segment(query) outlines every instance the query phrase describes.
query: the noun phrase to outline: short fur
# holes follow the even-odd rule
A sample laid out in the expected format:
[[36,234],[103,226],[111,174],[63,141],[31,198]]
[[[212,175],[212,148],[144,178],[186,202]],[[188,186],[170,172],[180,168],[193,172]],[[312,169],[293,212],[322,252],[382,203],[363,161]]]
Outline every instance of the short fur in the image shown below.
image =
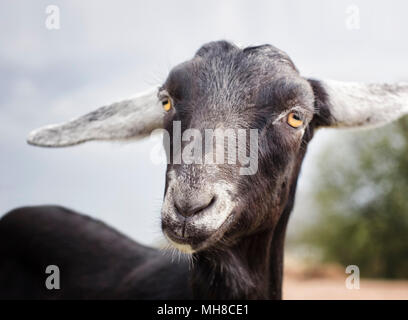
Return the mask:
[[[241,49],[224,40],[204,45],[192,59],[175,67],[158,91],[158,98],[148,95],[148,105],[145,98],[133,100],[136,114],[126,114],[128,103],[123,103],[124,109],[114,105],[69,123],[39,130],[30,136],[29,142],[44,146],[59,146],[70,145],[88,140],[132,138],[160,126],[166,128],[173,139],[172,121],[181,121],[182,130],[197,129],[201,131],[218,128],[257,129],[259,133],[258,171],[253,175],[239,175],[239,165],[177,164],[171,161],[167,169],[162,216],[162,229],[165,234],[178,248],[192,252],[193,267],[189,270],[186,262],[172,262],[157,250],[139,245],[101,223],[63,208],[55,207],[32,207],[15,210],[0,220],[0,298],[125,298],[144,299],[167,298],[228,299],[280,299],[282,288],[283,250],[286,226],[293,207],[298,176],[307,147],[317,128],[324,126],[344,126],[348,127],[383,124],[407,113],[407,85],[374,85],[352,84],[307,79],[301,76],[290,58],[282,51],[269,45]],[[51,264],[59,265],[62,273],[62,289],[56,292],[44,290],[45,267]],[[287,115],[294,110],[303,118],[303,125],[298,128],[291,127],[287,122]],[[164,114],[158,99],[166,95],[173,103],[173,108]],[[175,147],[170,144],[170,155]]]

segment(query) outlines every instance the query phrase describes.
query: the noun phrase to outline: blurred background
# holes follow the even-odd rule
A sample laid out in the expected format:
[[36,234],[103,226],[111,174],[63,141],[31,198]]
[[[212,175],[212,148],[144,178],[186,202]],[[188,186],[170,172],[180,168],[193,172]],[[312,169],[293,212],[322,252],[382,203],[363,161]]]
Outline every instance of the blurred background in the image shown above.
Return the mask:
[[[379,82],[408,81],[408,42],[406,36],[408,29],[408,3],[404,1],[345,1],[339,0],[223,1],[151,1],[41,1],[3,0],[0,4],[0,216],[16,206],[42,204],[57,204],[69,207],[97,218],[144,244],[158,244],[161,238],[160,211],[164,182],[165,166],[153,164],[149,157],[154,142],[148,140],[129,144],[91,143],[68,149],[42,149],[30,147],[25,143],[26,133],[42,125],[64,121],[162,82],[172,66],[190,58],[201,45],[209,41],[226,39],[243,46],[270,43],[287,52],[304,76],[342,80]],[[300,178],[295,209],[289,225],[287,244],[285,290],[285,298],[408,298],[408,251],[408,117],[384,128],[371,131],[339,131],[328,129],[319,130],[309,147]],[[346,265],[358,265],[362,279],[359,290],[345,289]],[[49,29],[46,24],[48,5],[55,5],[59,10],[59,29]]]

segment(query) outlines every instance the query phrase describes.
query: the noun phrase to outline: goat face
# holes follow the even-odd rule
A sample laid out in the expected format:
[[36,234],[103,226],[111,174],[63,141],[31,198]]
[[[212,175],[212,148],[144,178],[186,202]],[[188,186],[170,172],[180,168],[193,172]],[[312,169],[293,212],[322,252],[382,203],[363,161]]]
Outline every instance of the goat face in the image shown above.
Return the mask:
[[[165,127],[164,141],[169,157],[162,215],[162,229],[171,242],[184,251],[194,251],[230,245],[239,238],[266,229],[273,229],[283,212],[289,212],[292,206],[297,177],[307,144],[312,137],[314,129],[321,126],[344,127],[362,127],[383,125],[408,113],[408,83],[384,84],[368,84],[327,80],[309,80],[302,78],[287,55],[278,49],[268,45],[241,49],[224,41],[205,44],[192,59],[174,68],[161,88],[156,87],[144,94],[103,107],[69,122],[44,127],[34,131],[28,136],[28,143],[39,146],[54,147],[69,146],[92,140],[123,140],[146,136],[154,130]],[[243,170],[241,161],[229,162],[231,145],[227,142],[228,150],[220,149],[223,155],[228,151],[227,160],[222,163],[210,164],[206,161],[192,163],[181,156],[191,143],[183,139],[179,145],[175,144],[182,132],[194,133],[202,138],[208,129],[219,129],[249,132],[249,139],[239,141],[239,132],[235,149],[237,157],[250,151],[250,171]],[[256,143],[252,145],[251,132],[256,132]],[[180,132],[174,133],[175,123],[179,126]],[[194,145],[201,139],[193,139]],[[196,150],[202,150],[202,143]]]
[[[308,81],[300,76],[294,65],[285,53],[269,45],[240,49],[226,42],[215,42],[202,46],[193,59],[174,68],[158,93],[164,104],[172,104],[165,117],[164,126],[170,134],[170,139],[165,139],[165,147],[170,158],[167,170],[164,202],[162,212],[162,227],[165,235],[180,250],[190,252],[211,247],[216,243],[218,248],[233,243],[235,239],[265,228],[273,228],[288,201],[289,189],[296,179],[301,161],[312,131],[309,125],[314,113],[314,97],[312,88]],[[232,139],[238,138],[238,130],[247,133],[246,139],[231,144],[226,135],[215,136],[214,144],[223,143],[224,163],[209,164],[204,146],[208,141],[200,142],[198,147],[204,156],[193,163],[185,163],[183,149],[197,141],[183,141],[180,148],[174,147],[175,121],[179,121],[182,134],[188,130],[198,132],[193,138],[206,140],[208,130],[232,133]],[[231,155],[236,155],[255,147],[258,151],[251,164],[254,170],[248,174],[242,174],[240,161],[231,161]],[[255,145],[248,139],[255,130]]]

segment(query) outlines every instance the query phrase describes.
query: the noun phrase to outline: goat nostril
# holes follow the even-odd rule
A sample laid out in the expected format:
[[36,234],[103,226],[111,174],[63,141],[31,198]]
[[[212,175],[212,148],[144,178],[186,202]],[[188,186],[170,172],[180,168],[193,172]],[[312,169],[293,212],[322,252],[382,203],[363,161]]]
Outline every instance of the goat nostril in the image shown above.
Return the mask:
[[185,205],[181,205],[176,202],[174,202],[174,206],[177,212],[177,213],[186,218],[193,216],[212,206],[215,202],[216,200],[216,196],[212,196],[209,201],[203,201],[203,199],[198,199],[195,203],[187,202],[183,204]]
[[197,214],[205,209],[210,207],[215,201],[215,195],[214,198],[213,196],[209,202],[205,204],[195,208],[195,209],[192,210],[192,215],[193,215]]
[[174,202],[174,206],[177,214],[179,214],[183,216],[184,216],[183,212],[182,210],[176,202]]

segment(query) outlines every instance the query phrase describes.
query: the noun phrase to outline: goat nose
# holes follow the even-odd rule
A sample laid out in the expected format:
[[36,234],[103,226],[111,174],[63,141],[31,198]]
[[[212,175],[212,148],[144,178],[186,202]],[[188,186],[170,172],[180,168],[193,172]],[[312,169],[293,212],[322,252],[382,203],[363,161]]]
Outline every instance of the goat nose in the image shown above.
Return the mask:
[[174,201],[174,206],[178,213],[182,216],[186,218],[191,217],[201,212],[205,209],[211,206],[215,201],[215,196],[211,195],[202,195],[198,196],[194,199],[184,199],[186,200],[176,199]]

